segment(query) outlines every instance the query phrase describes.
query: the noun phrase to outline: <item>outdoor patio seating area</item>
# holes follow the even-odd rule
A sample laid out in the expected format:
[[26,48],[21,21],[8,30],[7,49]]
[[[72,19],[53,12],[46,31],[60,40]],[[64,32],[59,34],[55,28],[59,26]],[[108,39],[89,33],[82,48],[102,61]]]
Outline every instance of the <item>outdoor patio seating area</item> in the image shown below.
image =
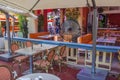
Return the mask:
[[[13,70],[17,71],[18,77],[20,77],[26,74],[33,73],[49,73],[58,76],[61,80],[65,80],[67,79],[72,80],[76,80],[77,78],[77,76],[76,76],[81,69],[87,66],[87,67],[91,67],[91,53],[92,55],[91,51],[87,51],[87,54],[85,49],[79,49],[69,48],[65,46],[61,46],[45,44],[35,44],[30,41],[24,42],[15,41],[12,43],[18,44],[16,47],[16,45],[11,45],[12,51],[13,49],[15,50],[14,52],[18,54],[20,53],[21,54],[27,56],[25,57],[29,57],[29,59],[27,59],[21,63],[21,62],[13,65],[13,63],[14,61],[5,62],[7,61],[0,60],[0,64],[2,65],[4,64],[8,66]],[[96,68],[100,68],[109,70],[109,74],[108,75],[107,80],[117,80],[120,70],[120,65],[119,61],[117,57],[120,54],[116,53],[118,54],[114,54],[114,57],[108,58],[103,58],[104,59],[108,59],[107,63],[101,63],[98,61],[97,63],[102,65],[100,66],[96,66]],[[1,54],[5,54],[7,52],[1,51],[0,55]],[[103,53],[104,57],[106,55],[104,54],[109,54],[107,53]],[[107,57],[111,56],[113,55],[107,55]],[[97,54],[102,55],[101,53],[97,53]],[[19,46],[20,48],[19,50],[17,46]],[[101,61],[102,57],[101,55],[100,62]],[[17,59],[15,56],[14,60]],[[108,63],[108,61],[109,59],[110,63]],[[52,48],[54,49],[49,49]],[[34,66],[31,65],[33,64]],[[67,74],[66,76],[64,75]],[[18,57],[20,57],[19,55]],[[46,60],[45,58],[46,56]],[[27,69],[27,73],[26,71]],[[55,57],[52,57],[53,56]],[[31,61],[32,60],[34,61]]]
[[120,0],[110,0],[106,1],[102,0],[44,0],[23,0],[25,1],[17,0],[0,0],[0,80],[120,80]]
[[[70,39],[66,39],[64,42],[68,42],[66,46],[65,45],[56,45],[56,44],[60,44],[63,42],[64,41],[60,41],[61,43],[58,43],[52,44],[46,44],[46,42],[55,42],[52,40],[43,40],[42,43],[36,43],[38,40],[38,42],[41,40],[39,39],[27,39],[27,41],[23,41],[22,40],[22,38],[18,39],[16,37],[14,41],[13,39],[10,49],[11,48],[12,53],[17,54],[19,55],[13,57],[10,61],[8,60],[7,62],[3,60],[0,60],[1,61],[1,65],[5,63],[6,64],[10,66],[13,70],[17,71],[17,73],[21,78],[22,76],[25,77],[23,75],[36,73],[42,73],[40,72],[48,73],[52,74],[56,76],[62,80],[63,80],[67,79],[62,77],[65,76],[61,74],[63,73],[72,75],[69,80],[76,80],[78,74],[81,70],[82,69],[86,67],[91,68],[92,64],[92,51],[90,50],[79,48],[73,48],[68,46],[70,41]],[[117,79],[120,71],[120,64],[118,56],[119,56],[119,52],[109,51],[100,51],[98,50],[96,54],[96,69],[107,70],[109,76],[106,76],[107,80],[111,80],[111,78],[115,80]],[[5,42],[4,47],[5,45],[5,49],[2,49],[1,54],[7,54],[6,52],[8,48],[7,43],[7,38],[6,40],[5,38],[1,40],[5,40],[2,42]],[[73,71],[74,75],[71,73],[69,73],[69,68],[71,69],[70,71]],[[68,72],[65,71],[67,68]],[[82,40],[83,40],[82,36],[81,39]],[[107,48],[106,46],[103,47]],[[86,43],[85,45],[87,45]],[[24,40],[24,37],[23,39]]]

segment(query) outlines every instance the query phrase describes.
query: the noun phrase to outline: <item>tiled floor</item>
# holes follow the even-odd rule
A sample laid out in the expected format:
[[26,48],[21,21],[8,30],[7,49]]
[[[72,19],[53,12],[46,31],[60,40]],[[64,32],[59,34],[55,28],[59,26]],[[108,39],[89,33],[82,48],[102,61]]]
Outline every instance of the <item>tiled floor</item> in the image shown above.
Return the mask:
[[[71,65],[67,65],[69,66],[63,66],[62,68],[62,72],[59,72],[58,67],[59,66],[54,66],[54,68],[55,72],[53,73],[50,71],[48,72],[52,74],[54,74],[59,77],[60,77],[61,80],[77,80],[76,76],[79,71],[81,70],[79,66],[78,67],[74,65],[75,66]],[[118,75],[110,74],[109,74],[107,78],[107,80],[119,80],[117,79]],[[10,66],[11,64],[11,62],[8,62],[0,61],[0,65],[4,64]],[[23,64],[23,66],[22,66],[24,70],[24,71],[28,69],[29,67],[29,65]],[[19,74],[19,70],[16,64],[14,67],[14,71],[15,69]],[[3,74],[3,73],[2,72],[2,74]],[[0,77],[1,77],[1,76],[0,75]]]
[[[117,57],[118,56],[114,56],[113,61],[112,59],[111,71],[109,72],[119,74],[120,72],[120,62]],[[78,65],[80,65],[84,66],[84,56],[82,56],[78,58]]]

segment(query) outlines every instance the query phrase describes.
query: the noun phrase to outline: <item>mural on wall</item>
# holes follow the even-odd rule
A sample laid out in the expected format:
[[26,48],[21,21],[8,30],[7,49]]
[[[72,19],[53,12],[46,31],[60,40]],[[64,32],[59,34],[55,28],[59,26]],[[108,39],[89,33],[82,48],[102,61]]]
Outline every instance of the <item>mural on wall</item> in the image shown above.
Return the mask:
[[77,20],[80,15],[80,13],[79,8],[66,8],[65,11],[65,15],[67,19],[69,19],[76,20],[77,22]]

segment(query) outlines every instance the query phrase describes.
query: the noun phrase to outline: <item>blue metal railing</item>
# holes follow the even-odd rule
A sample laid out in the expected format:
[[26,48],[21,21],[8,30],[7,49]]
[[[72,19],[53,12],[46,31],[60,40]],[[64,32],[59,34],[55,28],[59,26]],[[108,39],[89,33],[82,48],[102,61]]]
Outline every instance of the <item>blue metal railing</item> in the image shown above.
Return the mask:
[[[92,50],[92,45],[90,44],[84,44],[76,43],[62,42],[58,41],[44,40],[33,39],[25,38],[14,38],[11,40],[21,41],[22,42],[26,41],[30,41],[34,43],[43,44],[49,44],[62,46],[60,45],[66,45],[67,47],[74,48],[80,48],[88,50]],[[120,47],[114,46],[106,46],[100,45],[96,45],[96,47],[97,51],[108,52],[118,52],[120,49]]]

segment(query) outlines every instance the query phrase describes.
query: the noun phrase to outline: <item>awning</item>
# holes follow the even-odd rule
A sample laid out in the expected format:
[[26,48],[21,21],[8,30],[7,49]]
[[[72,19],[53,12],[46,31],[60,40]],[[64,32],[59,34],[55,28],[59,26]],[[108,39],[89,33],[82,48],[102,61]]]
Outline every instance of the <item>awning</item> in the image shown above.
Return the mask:
[[[11,12],[19,13],[24,15],[31,16],[35,18],[37,17],[35,15],[31,13],[31,10],[46,9],[50,9],[61,8],[65,8],[80,7],[86,7],[87,5],[87,1],[85,0],[0,0],[0,9],[1,9],[5,11],[13,11]],[[104,6],[102,7],[107,6],[120,6],[120,0],[95,0],[96,4],[96,6]],[[91,7],[92,5],[92,0],[88,0],[88,1],[90,5]]]
[[[33,8],[34,10],[39,9],[48,9],[53,8],[51,9],[58,8],[63,8],[78,7],[83,7],[87,6],[86,0],[39,0],[39,1],[35,7]],[[0,4],[2,4],[10,6],[14,8],[21,9],[25,11],[29,11],[38,0],[0,0]],[[120,6],[120,0],[95,0],[97,6]],[[88,0],[91,5],[92,7],[92,3],[91,0]]]

